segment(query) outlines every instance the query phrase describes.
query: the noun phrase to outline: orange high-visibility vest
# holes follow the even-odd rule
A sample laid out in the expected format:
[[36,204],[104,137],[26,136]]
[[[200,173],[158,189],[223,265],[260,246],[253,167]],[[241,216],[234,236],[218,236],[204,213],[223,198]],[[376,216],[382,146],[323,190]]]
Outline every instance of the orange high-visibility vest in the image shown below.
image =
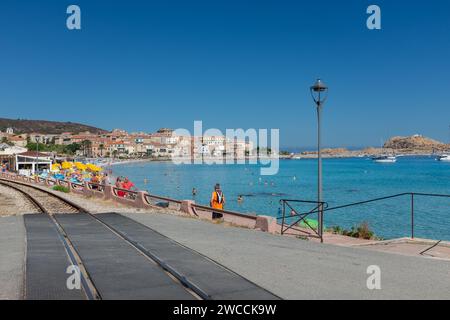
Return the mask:
[[225,198],[223,192],[219,195],[220,194],[216,191],[215,190],[212,194],[211,201],[211,206],[216,209],[219,209],[223,210],[223,206],[225,202]]

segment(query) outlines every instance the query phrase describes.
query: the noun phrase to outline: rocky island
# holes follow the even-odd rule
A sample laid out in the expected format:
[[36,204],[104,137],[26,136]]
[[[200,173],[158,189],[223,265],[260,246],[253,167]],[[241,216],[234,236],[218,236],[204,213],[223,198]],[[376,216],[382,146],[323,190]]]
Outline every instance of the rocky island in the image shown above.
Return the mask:
[[[359,150],[349,150],[345,148],[328,148],[322,149],[322,156],[325,158],[340,158],[363,157],[377,156],[383,154],[410,155],[431,155],[437,153],[442,153],[450,150],[450,145],[418,134],[406,137],[400,136],[396,136],[389,139],[385,142],[382,148],[369,147]],[[294,159],[300,159],[317,158],[317,151],[306,151],[301,153],[287,155],[283,158]]]

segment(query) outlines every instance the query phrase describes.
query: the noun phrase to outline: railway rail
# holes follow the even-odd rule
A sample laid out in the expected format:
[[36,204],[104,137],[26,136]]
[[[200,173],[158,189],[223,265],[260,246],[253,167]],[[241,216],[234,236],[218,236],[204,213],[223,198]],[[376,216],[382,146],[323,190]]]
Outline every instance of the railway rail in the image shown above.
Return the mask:
[[[83,290],[87,299],[92,300],[99,299],[99,295],[84,266],[83,262],[64,230],[53,215],[56,213],[73,213],[88,212],[84,208],[62,197],[45,190],[32,186],[17,182],[12,182],[1,179],[0,184],[15,190],[23,195],[31,204],[37,208],[40,213],[48,214],[56,228],[58,235],[64,246],[69,260],[73,265],[78,267],[80,271],[80,279],[83,286]],[[24,297],[26,297],[26,293],[24,293]]]
[[[48,214],[56,229],[66,251],[70,263],[78,267],[80,271],[81,281],[86,298],[92,300],[98,300],[102,299],[102,292],[96,287],[96,278],[91,276],[89,272],[89,266],[86,266],[83,260],[83,251],[77,242],[77,234],[72,232],[61,216],[66,215],[80,214],[80,218],[85,219],[88,217],[100,224],[116,237],[127,244],[127,247],[145,257],[147,262],[154,265],[169,277],[174,285],[187,292],[192,299],[205,300],[213,299],[209,291],[203,288],[204,284],[199,285],[196,280],[192,280],[186,273],[179,269],[180,265],[174,266],[163,257],[159,256],[160,252],[150,250],[145,246],[131,237],[119,227],[113,223],[109,223],[106,218],[92,214],[84,208],[52,192],[39,187],[15,181],[0,179],[0,184],[13,189],[22,194],[37,208],[40,213]],[[242,278],[244,282],[249,280]],[[183,248],[185,251],[189,248]]]
[[113,233],[147,258],[151,262],[156,264],[163,269],[170,278],[181,285],[197,299],[207,299],[209,296],[184,276],[175,270],[155,255],[141,247],[126,236],[122,234],[94,215],[82,207],[56,194],[38,187],[18,182],[13,182],[0,179],[0,184],[9,187],[22,194],[31,204],[37,208],[40,213],[48,214],[55,226],[66,250],[68,256],[71,263],[79,268],[81,275],[81,280],[86,297],[90,300],[101,300],[101,293],[96,289],[95,284],[84,265],[83,261],[61,224],[55,219],[54,214],[71,214],[84,213],[89,215],[89,216],[103,225]]
[[38,188],[34,186],[28,185],[18,182],[13,182],[1,179],[0,180],[0,184],[7,187],[11,188],[20,193],[34,206],[37,208],[40,213],[52,214],[57,213],[72,213],[87,212],[87,210],[80,206],[64,198],[49,191]]

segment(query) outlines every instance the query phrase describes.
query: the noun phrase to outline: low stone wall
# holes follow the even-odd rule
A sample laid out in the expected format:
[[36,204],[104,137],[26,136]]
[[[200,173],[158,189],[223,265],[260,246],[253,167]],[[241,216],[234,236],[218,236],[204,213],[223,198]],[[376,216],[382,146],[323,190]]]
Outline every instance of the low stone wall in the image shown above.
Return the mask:
[[[101,185],[88,182],[80,183],[76,183],[66,180],[45,179],[40,177],[33,178],[12,173],[0,173],[0,177],[7,180],[24,182],[43,186],[52,187],[57,185],[66,187],[69,191],[69,193],[73,193],[105,200],[111,200],[121,204],[137,208],[167,208],[178,211],[190,216],[209,220],[220,219],[233,225],[274,233],[278,231],[276,219],[272,217],[264,216],[259,216],[223,210],[218,210],[208,207],[196,204],[191,200],[186,200],[182,201],[165,197],[157,196],[144,191],[131,191],[118,188],[112,185]],[[119,196],[119,193],[124,193],[126,196]]]

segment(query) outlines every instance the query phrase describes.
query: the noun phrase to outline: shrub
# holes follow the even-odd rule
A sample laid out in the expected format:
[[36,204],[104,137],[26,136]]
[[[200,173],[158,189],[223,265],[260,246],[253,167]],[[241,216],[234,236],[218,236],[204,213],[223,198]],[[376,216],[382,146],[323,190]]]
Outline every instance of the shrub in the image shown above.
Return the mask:
[[56,191],[64,192],[65,193],[69,193],[69,188],[64,186],[56,185],[51,188]]
[[326,231],[330,232],[334,234],[341,234],[343,233],[343,229],[339,226],[331,226],[330,228],[326,230]]
[[374,233],[370,228],[368,222],[365,221],[360,224],[356,226],[352,226],[350,230],[344,229],[339,226],[332,226],[330,229],[326,230],[335,234],[338,234],[351,237],[369,240],[376,239],[381,239],[377,237],[376,237]]

